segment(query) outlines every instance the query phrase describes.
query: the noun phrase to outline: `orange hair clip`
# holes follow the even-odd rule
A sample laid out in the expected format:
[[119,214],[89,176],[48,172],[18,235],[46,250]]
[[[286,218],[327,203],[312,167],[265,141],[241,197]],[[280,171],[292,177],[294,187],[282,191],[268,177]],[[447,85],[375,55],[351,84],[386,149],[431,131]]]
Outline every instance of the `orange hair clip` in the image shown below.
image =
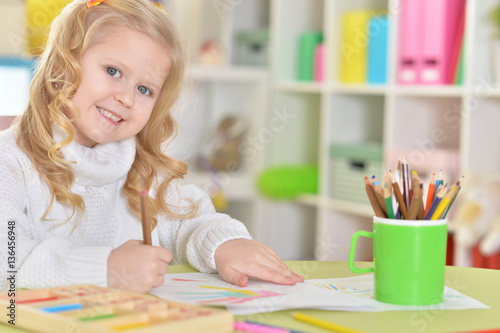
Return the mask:
[[99,1],[100,0],[89,0],[87,3],[87,8],[90,9],[95,6],[99,5],[99,4],[104,1],[103,0]]

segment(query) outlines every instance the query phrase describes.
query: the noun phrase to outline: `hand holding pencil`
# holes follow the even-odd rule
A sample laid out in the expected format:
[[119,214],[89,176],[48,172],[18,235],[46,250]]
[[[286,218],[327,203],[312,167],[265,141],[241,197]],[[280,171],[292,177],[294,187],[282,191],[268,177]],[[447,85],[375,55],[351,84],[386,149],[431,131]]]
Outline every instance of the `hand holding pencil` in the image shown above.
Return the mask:
[[148,206],[148,195],[146,191],[140,192],[141,208],[141,218],[143,234],[143,241],[137,240],[130,240],[113,250],[109,255],[107,262],[107,281],[109,287],[141,293],[148,293],[152,288],[161,286],[164,281],[164,276],[168,271],[168,264],[172,259],[172,255],[170,251],[162,247],[156,246],[151,246],[151,221]]

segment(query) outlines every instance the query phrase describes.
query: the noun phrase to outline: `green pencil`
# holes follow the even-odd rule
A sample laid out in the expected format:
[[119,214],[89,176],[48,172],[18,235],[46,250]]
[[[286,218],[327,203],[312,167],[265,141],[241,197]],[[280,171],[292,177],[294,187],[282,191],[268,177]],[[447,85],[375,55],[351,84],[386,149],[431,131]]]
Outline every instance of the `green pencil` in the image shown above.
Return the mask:
[[393,219],[395,218],[394,213],[392,202],[392,194],[391,187],[390,189],[386,183],[384,186],[384,197],[387,209],[388,217],[388,218]]

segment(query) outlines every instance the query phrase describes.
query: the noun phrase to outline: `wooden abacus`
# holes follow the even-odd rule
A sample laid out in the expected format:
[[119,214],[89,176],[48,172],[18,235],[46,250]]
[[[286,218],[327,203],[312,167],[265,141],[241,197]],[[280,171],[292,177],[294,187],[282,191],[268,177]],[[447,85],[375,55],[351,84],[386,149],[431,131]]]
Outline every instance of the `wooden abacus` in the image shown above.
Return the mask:
[[14,316],[0,316],[0,322],[8,324],[9,320],[15,319],[15,327],[43,333],[62,332],[97,333],[122,332],[133,333],[146,332],[150,333],[159,332],[214,333],[231,332],[233,325],[233,315],[226,310],[215,308],[184,304],[157,298],[150,295],[144,295],[108,288],[99,287],[91,285],[79,285],[44,289],[16,291],[14,296],[4,292],[0,297],[0,306],[8,312],[14,303]]

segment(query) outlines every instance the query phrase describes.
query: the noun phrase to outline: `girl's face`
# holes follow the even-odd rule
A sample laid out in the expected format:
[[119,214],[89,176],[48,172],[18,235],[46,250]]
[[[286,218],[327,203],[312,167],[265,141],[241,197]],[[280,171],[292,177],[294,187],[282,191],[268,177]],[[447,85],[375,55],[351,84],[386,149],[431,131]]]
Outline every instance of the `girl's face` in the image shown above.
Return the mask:
[[[167,49],[162,45],[147,35],[129,28],[113,29],[85,51],[81,58],[82,78],[81,83],[72,101],[80,112],[80,117],[73,122],[77,133],[75,140],[84,146],[93,147],[97,144],[131,138],[141,131],[149,119],[161,88],[167,77],[171,66],[171,61]],[[70,110],[69,115],[72,119],[77,118],[76,110]]]

